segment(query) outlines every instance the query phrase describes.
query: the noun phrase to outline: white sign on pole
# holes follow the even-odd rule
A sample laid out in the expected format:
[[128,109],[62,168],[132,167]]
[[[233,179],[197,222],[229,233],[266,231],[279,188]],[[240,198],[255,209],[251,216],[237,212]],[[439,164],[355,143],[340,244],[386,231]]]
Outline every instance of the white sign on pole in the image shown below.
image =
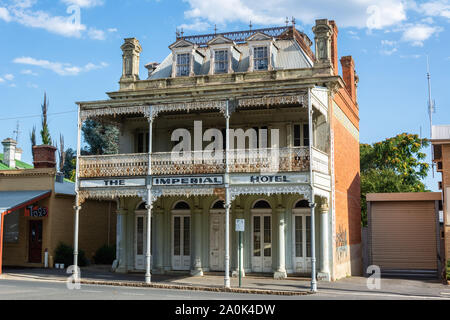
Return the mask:
[[236,232],[245,232],[245,220],[243,219],[236,219]]

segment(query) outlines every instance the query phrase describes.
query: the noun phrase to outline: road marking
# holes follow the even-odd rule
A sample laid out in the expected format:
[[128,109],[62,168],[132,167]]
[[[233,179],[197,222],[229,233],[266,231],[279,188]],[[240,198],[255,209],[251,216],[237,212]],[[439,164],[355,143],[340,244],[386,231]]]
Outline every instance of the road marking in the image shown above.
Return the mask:
[[441,295],[450,295],[450,292],[441,292]]
[[82,290],[84,289],[80,290],[83,292],[92,293],[103,293],[103,291],[88,290]]
[[319,293],[326,293],[338,295],[347,295],[358,296],[362,295],[365,296],[392,297],[396,298],[417,299],[426,299],[424,300],[431,299],[446,300],[450,300],[449,298],[445,298],[437,296],[419,296],[415,295],[399,294],[394,294],[370,293],[362,292],[354,293],[338,292],[326,290],[320,290]]

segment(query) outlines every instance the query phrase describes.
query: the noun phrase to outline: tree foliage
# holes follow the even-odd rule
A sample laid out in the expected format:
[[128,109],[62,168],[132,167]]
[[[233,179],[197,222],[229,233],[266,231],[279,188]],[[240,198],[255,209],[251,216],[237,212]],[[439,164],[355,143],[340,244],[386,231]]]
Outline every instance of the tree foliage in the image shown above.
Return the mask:
[[52,145],[52,141],[49,130],[48,125],[48,116],[49,102],[47,98],[46,93],[44,93],[44,101],[42,105],[41,104],[42,114],[42,129],[40,133],[41,134],[42,144],[45,145]]
[[73,172],[75,171],[76,163],[76,151],[71,148],[68,148],[65,152],[65,160],[62,172],[64,173],[64,177],[69,180],[73,181],[76,179],[72,179]]
[[113,125],[109,125],[94,121],[95,120],[87,120],[84,124],[82,128],[83,133],[85,142],[88,144],[87,149],[82,150],[84,154],[95,155],[102,155],[117,154],[119,150],[119,129]]
[[428,147],[430,143],[427,139],[422,139],[417,135],[404,133],[371,145],[367,144],[361,144],[360,148],[361,160],[361,197],[362,219],[363,224],[367,226],[367,212],[366,195],[369,193],[387,193],[410,192],[423,192],[427,191],[425,186],[422,180],[427,177],[430,165],[425,162],[426,154],[421,152],[422,149]]

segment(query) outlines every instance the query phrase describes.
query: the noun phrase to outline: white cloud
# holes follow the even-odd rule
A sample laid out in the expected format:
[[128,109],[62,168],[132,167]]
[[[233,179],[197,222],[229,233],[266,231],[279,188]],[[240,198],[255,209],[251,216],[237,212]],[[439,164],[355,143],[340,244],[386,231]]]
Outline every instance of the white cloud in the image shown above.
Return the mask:
[[183,24],[180,26],[178,27],[184,30],[188,30],[203,31],[207,30],[210,26],[210,24],[206,22],[202,21],[198,20],[200,19],[195,19],[195,21],[193,23],[189,24]]
[[0,77],[0,83],[2,83],[6,81],[4,79]]
[[6,74],[5,76],[4,74],[4,79],[8,80],[9,81],[15,80],[14,79],[14,75],[10,74]]
[[118,32],[118,29],[116,28],[108,28],[107,31],[111,33],[113,33]]
[[39,75],[31,70],[27,69],[26,70],[22,70],[21,73],[21,74],[28,75],[37,76]]
[[67,15],[53,15],[45,11],[35,9],[34,6],[37,2],[36,0],[11,0],[10,5],[5,8],[0,8],[0,19],[7,21],[13,21],[28,27],[43,29],[49,32],[61,35],[67,37],[81,38],[86,33],[89,38],[97,40],[105,40],[104,32],[91,27],[90,29],[85,25],[81,23],[81,15],[80,8],[84,8],[91,7],[103,4],[103,1],[95,0],[61,0],[69,6],[66,11]]
[[423,42],[428,39],[434,34],[436,34],[442,31],[442,28],[440,27],[431,26],[423,24],[417,24],[415,25],[410,25],[406,26],[402,36],[402,40],[410,43],[414,46],[423,46]]
[[88,32],[88,36],[92,39],[97,40],[104,40],[106,39],[105,32],[101,30],[98,30],[94,28],[90,28]]
[[6,21],[6,22],[10,22],[11,21],[11,17],[9,13],[8,9],[4,8],[5,7],[0,7],[0,19]]
[[202,26],[196,20],[213,24],[224,24],[232,22],[249,23],[250,19],[255,24],[267,25],[272,24],[284,24],[286,13],[299,19],[302,23],[312,25],[316,19],[327,18],[336,20],[341,27],[352,27],[365,28],[369,25],[371,29],[379,29],[393,25],[406,20],[406,6],[403,0],[349,0],[345,1],[327,0],[280,0],[276,1],[270,0],[211,0],[207,1],[201,0],[182,0],[188,3],[190,8],[185,12],[185,17],[193,20],[195,24]]
[[81,8],[86,8],[98,6],[105,4],[103,0],[62,0],[62,2],[68,5],[76,5],[80,7]]
[[62,76],[75,76],[81,73],[103,68],[107,67],[108,65],[107,63],[103,62],[98,65],[91,63],[89,63],[84,66],[75,66],[69,63],[53,62],[46,60],[40,60],[30,57],[21,57],[13,60],[14,63],[35,66],[50,70]]
[[418,5],[416,9],[417,10],[429,16],[439,16],[444,17],[450,19],[450,4],[448,0],[439,0],[437,1],[431,1]]

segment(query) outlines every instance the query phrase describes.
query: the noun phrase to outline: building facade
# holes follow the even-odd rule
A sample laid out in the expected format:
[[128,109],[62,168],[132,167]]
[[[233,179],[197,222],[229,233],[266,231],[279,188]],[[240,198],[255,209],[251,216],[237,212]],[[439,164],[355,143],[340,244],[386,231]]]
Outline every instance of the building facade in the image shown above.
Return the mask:
[[[315,35],[315,55],[311,49],[313,42],[293,26],[197,36],[181,36],[169,47],[172,53],[160,64],[148,63],[149,77],[144,81],[139,79],[139,60],[142,49],[137,38],[125,39],[123,46],[123,68],[119,91],[108,93],[109,99],[102,101],[79,102],[79,138],[83,122],[90,119],[118,126],[120,130],[120,154],[107,156],[78,156],[77,185],[78,212],[86,199],[113,199],[118,201],[116,272],[146,270],[146,279],[150,282],[150,266],[153,273],[185,271],[195,275],[216,271],[225,273],[225,284],[229,286],[229,275],[238,272],[239,257],[243,262],[242,273],[271,273],[276,278],[284,278],[291,274],[306,274],[316,270],[319,278],[327,281],[361,273],[361,229],[359,163],[359,113],[356,88],[358,80],[351,56],[341,58],[343,76],[338,75],[337,28],[334,21],[318,20],[313,30]],[[244,219],[243,250],[238,251],[239,234],[235,230],[236,219]]]
[[[75,184],[64,180],[57,172],[55,165],[45,168],[36,168],[19,160],[21,152],[15,154],[17,143],[12,139],[3,140],[4,152],[0,157],[0,273],[3,266],[10,267],[45,267],[45,252],[47,252],[47,267],[53,267],[56,249],[60,243],[72,246],[74,242],[74,224]],[[79,246],[91,261],[97,250],[104,245],[114,245],[116,237],[115,232],[116,225],[115,203],[89,200],[84,207],[79,221],[82,230],[79,236]]]
[[433,160],[436,164],[437,172],[442,173],[442,180],[439,184],[439,188],[443,193],[444,228],[445,248],[445,255],[446,261],[450,261],[450,125],[442,125],[440,126],[433,126],[432,132]]

